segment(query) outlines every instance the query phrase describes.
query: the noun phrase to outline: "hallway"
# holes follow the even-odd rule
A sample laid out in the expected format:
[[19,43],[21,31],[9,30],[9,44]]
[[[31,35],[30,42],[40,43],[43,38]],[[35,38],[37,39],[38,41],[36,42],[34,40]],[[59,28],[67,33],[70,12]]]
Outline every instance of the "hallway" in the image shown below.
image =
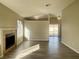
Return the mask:
[[79,54],[77,54],[73,51],[69,49],[69,48],[65,46],[60,42],[57,40],[60,40],[56,37],[49,37],[49,42],[45,41],[26,41],[23,43],[18,47],[16,48],[18,49],[13,49],[15,50],[11,51],[6,55],[5,56],[3,59],[15,59],[15,58],[19,53],[21,51],[31,46],[38,44],[40,44],[40,49],[38,51],[34,52],[33,53],[26,56],[21,59],[79,59]]

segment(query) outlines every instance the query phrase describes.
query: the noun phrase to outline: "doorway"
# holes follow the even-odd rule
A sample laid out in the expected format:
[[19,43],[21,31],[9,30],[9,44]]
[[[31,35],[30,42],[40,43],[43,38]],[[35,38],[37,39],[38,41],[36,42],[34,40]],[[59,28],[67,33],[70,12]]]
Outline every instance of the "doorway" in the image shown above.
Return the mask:
[[49,37],[57,37],[59,33],[59,30],[58,32],[59,28],[58,24],[50,24],[49,27]]
[[59,27],[60,29],[59,24],[49,24],[49,41],[51,41],[55,39],[58,40],[59,38]]

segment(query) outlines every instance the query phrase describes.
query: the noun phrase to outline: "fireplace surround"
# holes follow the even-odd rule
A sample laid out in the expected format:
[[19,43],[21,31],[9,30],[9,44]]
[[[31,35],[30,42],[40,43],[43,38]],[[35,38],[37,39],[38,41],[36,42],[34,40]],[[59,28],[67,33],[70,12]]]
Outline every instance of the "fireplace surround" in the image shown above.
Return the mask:
[[11,50],[12,50],[12,47],[13,49],[16,45],[16,35],[15,31],[10,30],[8,31],[4,31],[3,36],[4,36],[3,43],[3,49],[4,49],[3,53],[5,54]]
[[17,39],[16,34],[16,29],[10,28],[3,28],[5,29],[0,29],[0,57],[2,57],[8,52],[12,50],[13,48],[17,46],[17,42],[16,37]]

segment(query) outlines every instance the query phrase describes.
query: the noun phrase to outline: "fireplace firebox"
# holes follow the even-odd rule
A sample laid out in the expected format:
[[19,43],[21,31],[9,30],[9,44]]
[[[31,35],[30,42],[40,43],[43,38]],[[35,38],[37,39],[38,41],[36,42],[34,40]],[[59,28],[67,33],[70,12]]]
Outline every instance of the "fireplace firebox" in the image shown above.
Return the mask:
[[5,44],[5,50],[6,50],[12,47],[15,43],[15,34],[11,33],[7,34],[6,33]]

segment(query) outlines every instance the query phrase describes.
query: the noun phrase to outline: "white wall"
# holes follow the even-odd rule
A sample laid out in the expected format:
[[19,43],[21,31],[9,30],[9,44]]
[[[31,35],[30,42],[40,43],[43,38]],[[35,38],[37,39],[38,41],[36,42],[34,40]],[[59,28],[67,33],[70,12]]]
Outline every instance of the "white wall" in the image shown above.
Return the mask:
[[24,35],[25,39],[30,40],[30,30],[26,25],[24,28]]
[[48,40],[49,30],[48,32],[49,28],[49,22],[47,21],[25,21],[24,24],[25,22],[25,27],[27,27],[30,31],[30,39],[33,40],[48,41],[46,40]]
[[18,45],[23,42],[23,21],[21,20],[17,20],[17,45]]
[[79,53],[79,0],[77,0],[69,6],[63,10],[63,14],[62,23],[62,42],[69,47],[78,53]]
[[8,28],[6,27],[11,28],[16,28],[16,23],[17,19],[21,18],[20,17],[20,16],[5,6],[0,3],[0,28]]

